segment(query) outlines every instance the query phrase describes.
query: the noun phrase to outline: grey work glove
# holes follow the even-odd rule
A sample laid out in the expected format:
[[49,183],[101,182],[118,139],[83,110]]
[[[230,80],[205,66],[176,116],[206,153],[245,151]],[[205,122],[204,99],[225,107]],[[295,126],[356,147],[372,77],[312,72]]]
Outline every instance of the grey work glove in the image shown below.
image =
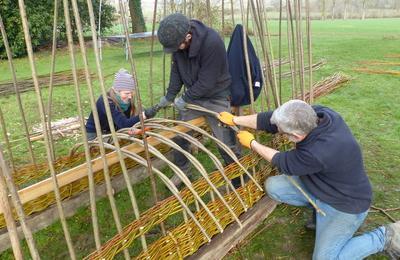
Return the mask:
[[159,109],[160,108],[164,108],[170,105],[171,103],[172,105],[172,101],[166,100],[168,99],[165,96],[161,97],[161,98],[158,104]]
[[186,105],[187,105],[186,101],[183,100],[182,96],[180,97],[175,99],[174,104],[177,109],[182,111],[186,110]]
[[144,110],[144,112],[146,119],[148,119],[154,117],[156,115],[160,108],[158,104],[154,106]]

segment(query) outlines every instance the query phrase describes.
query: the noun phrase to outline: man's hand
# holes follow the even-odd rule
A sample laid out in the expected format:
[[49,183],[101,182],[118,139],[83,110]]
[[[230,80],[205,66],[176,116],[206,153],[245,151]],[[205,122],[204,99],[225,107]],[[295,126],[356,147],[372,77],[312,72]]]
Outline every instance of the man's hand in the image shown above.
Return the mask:
[[186,107],[187,103],[183,100],[182,96],[180,97],[175,99],[174,103],[175,107],[179,110],[186,110]]
[[170,105],[171,103],[172,105],[172,101],[166,100],[168,99],[165,96],[161,97],[161,98],[158,104],[159,109],[160,108],[164,108]]
[[230,126],[235,126],[235,124],[233,120],[234,119],[234,115],[230,114],[232,113],[226,112],[221,112],[218,117],[219,120],[223,123]]
[[148,119],[154,117],[156,115],[160,108],[160,107],[158,104],[154,106],[144,110],[145,118]]
[[255,139],[254,135],[247,131],[239,131],[237,135],[237,137],[240,143],[244,146],[250,149],[252,149],[251,146],[252,141],[256,140]]

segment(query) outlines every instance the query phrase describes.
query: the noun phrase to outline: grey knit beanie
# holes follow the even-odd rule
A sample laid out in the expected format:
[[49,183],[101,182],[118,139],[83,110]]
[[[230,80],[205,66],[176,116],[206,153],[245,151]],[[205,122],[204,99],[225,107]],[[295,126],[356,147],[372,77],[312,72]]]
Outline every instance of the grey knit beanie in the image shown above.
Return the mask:
[[184,41],[187,34],[190,30],[190,22],[187,17],[180,13],[174,13],[164,18],[160,23],[159,28],[157,32],[157,36],[160,42],[164,48],[164,52],[169,53],[176,52],[178,49],[180,44]]
[[135,90],[136,85],[134,80],[131,74],[128,73],[128,71],[122,68],[115,74],[113,85],[114,90],[119,91],[131,91]]

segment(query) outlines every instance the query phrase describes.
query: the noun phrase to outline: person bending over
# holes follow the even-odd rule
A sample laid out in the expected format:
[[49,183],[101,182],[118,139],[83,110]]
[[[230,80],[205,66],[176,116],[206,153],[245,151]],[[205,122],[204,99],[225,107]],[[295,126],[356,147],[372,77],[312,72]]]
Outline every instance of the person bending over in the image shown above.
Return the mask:
[[381,226],[374,230],[357,236],[353,236],[366,218],[372,199],[372,192],[370,183],[365,171],[360,147],[348,126],[340,115],[330,108],[321,106],[312,106],[300,100],[290,100],[275,110],[247,116],[236,117],[226,112],[220,113],[219,118],[224,124],[242,126],[265,131],[272,134],[279,133],[285,134],[289,140],[295,142],[295,148],[289,151],[281,152],[257,142],[252,134],[246,131],[240,131],[237,136],[241,144],[255,151],[277,168],[283,175],[269,177],[265,182],[265,188],[268,195],[276,201],[296,206],[311,206],[309,202],[301,192],[293,185],[287,176],[291,176],[326,215],[316,214],[316,235],[313,255],[313,259],[362,259],[372,254],[385,251],[394,259],[400,259],[400,221],[385,226]]
[[[166,53],[172,53],[172,59],[169,86],[166,95],[162,97],[158,105],[160,107],[164,107],[168,106],[174,102],[179,111],[179,120],[188,121],[201,116],[205,116],[214,136],[223,142],[232,149],[237,156],[240,157],[240,150],[236,143],[234,132],[228,128],[220,125],[218,120],[212,115],[203,112],[187,109],[185,104],[189,103],[203,107],[215,112],[230,111],[230,93],[231,78],[228,68],[227,56],[224,43],[217,32],[200,21],[194,19],[190,20],[185,16],[179,13],[175,13],[166,17],[160,22],[160,26],[157,32],[158,38]],[[192,175],[188,159],[181,153],[174,149],[174,163],[189,177]],[[175,138],[175,142],[181,146],[184,150],[188,151],[190,143],[182,138]],[[219,151],[226,165],[234,161],[222,150]],[[171,180],[175,185],[179,185],[182,181],[175,174]],[[238,178],[232,183],[236,186],[241,185]],[[181,90],[184,85],[184,90],[181,96],[176,98],[178,94]]]

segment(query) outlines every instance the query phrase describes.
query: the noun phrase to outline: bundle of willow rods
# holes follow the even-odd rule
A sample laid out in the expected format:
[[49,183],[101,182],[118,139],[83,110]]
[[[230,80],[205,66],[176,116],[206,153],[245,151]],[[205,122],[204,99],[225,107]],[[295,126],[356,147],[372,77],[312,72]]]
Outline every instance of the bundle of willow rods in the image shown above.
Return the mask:
[[388,54],[384,56],[387,58],[400,58],[400,54]]
[[[54,73],[53,82],[54,86],[69,85],[73,85],[73,78],[71,70],[67,70],[65,71],[61,71]],[[34,84],[32,78],[24,78],[26,79],[21,79],[17,81],[17,85],[20,92],[26,92],[34,89]],[[5,82],[0,84],[0,95],[3,96],[10,95],[15,93],[13,82]],[[50,74],[45,74],[47,75],[42,75],[38,76],[39,84],[42,88],[44,87],[48,87],[50,80]],[[85,81],[85,73],[83,69],[77,70],[78,76],[78,81]],[[95,76],[92,72],[91,77]]]
[[357,62],[360,64],[375,65],[379,65],[396,66],[400,66],[400,62],[383,61],[377,61],[371,60],[373,61],[363,61]]
[[[326,60],[322,60],[318,62],[313,64],[312,66],[312,70],[315,71],[319,69],[326,64]],[[291,72],[289,71],[287,72],[282,73],[282,77],[285,78],[287,78],[291,76]],[[309,66],[306,66],[304,69],[305,72],[309,71]],[[295,75],[298,75],[299,72],[298,71],[294,71]]]
[[[349,76],[339,72],[340,73],[336,73],[331,76],[324,79],[318,82],[313,85],[313,97],[316,98],[326,95],[330,93],[341,86],[342,84],[347,82],[351,79]],[[305,102],[309,102],[310,98],[310,94],[308,91],[305,95]],[[301,95],[296,98],[301,99]]]
[[370,74],[385,74],[389,75],[400,76],[400,71],[398,70],[380,70],[365,68],[356,68],[355,71],[362,72]]

